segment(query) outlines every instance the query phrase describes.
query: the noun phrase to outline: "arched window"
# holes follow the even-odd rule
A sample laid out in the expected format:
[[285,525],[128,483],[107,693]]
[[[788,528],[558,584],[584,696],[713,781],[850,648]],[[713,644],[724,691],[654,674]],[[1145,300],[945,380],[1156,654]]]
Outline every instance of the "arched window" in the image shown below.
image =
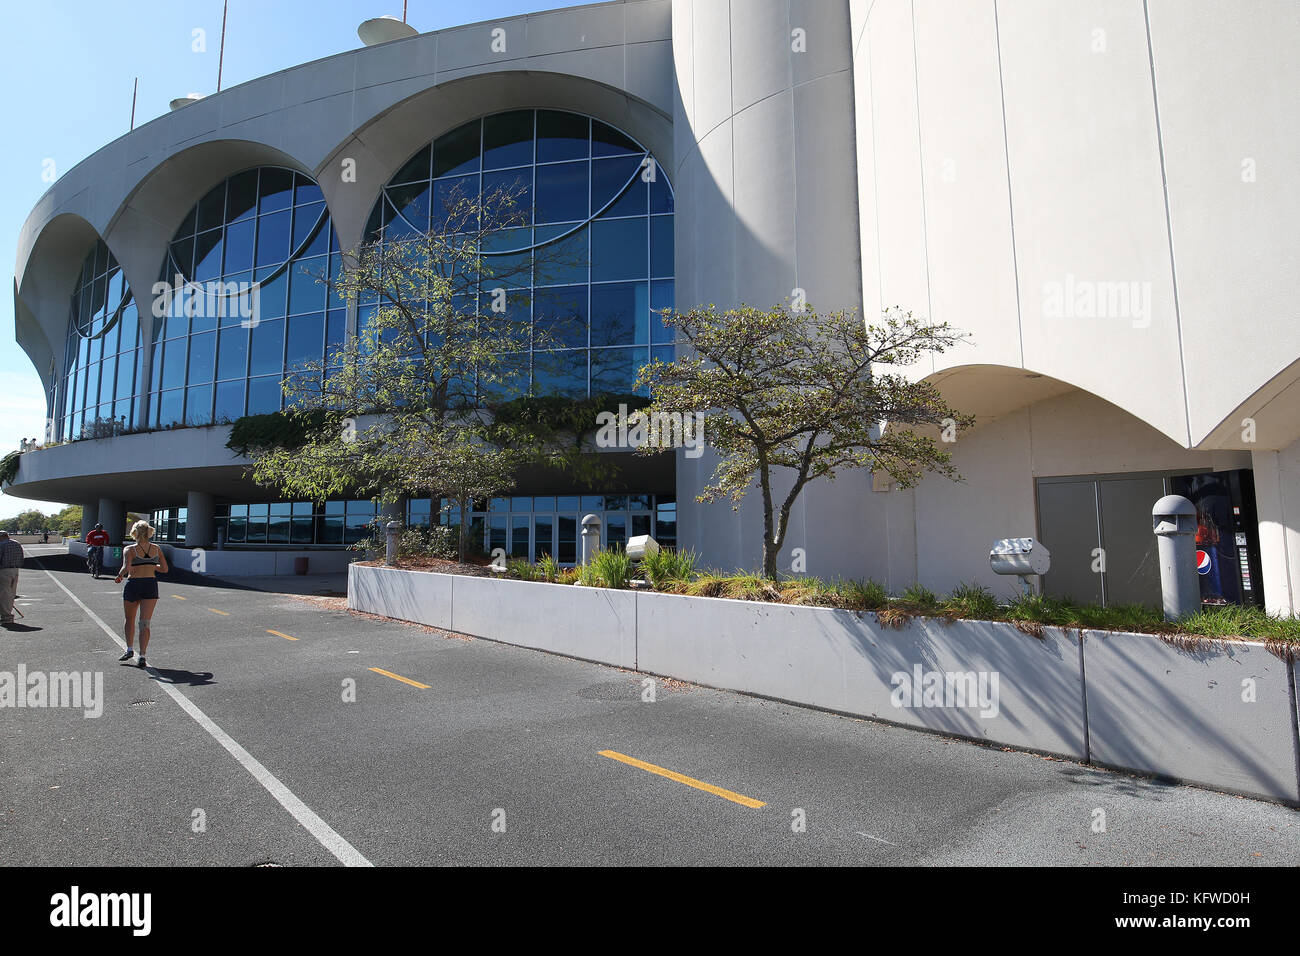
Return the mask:
[[339,274],[340,262],[338,244],[320,187],[306,175],[278,167],[261,167],[235,174],[207,193],[187,215],[170,243],[160,279],[174,291],[154,301],[151,427],[231,422],[244,415],[278,411],[282,406],[281,384],[285,371],[309,361],[321,362],[328,345],[342,344],[346,331],[346,304],[328,292],[320,278]]
[[[489,256],[519,256],[535,250],[562,250],[561,255],[510,282],[509,305],[546,332],[547,351],[532,351],[520,382],[535,393],[577,396],[630,393],[638,370],[656,354],[671,360],[671,336],[652,311],[673,307],[673,190],[664,171],[644,147],[617,129],[585,115],[551,110],[520,110],[480,118],[446,133],[415,154],[389,182],[371,214],[367,238],[393,240],[442,227],[439,218],[450,197],[489,195],[496,189],[510,190],[531,213],[529,227],[502,231]],[[357,322],[363,325],[377,304],[361,300]]]
[[61,424],[61,440],[111,436],[135,425],[141,394],[141,339],[136,304],[117,261],[101,239],[84,260],[71,301],[66,347],[61,412],[56,416]]

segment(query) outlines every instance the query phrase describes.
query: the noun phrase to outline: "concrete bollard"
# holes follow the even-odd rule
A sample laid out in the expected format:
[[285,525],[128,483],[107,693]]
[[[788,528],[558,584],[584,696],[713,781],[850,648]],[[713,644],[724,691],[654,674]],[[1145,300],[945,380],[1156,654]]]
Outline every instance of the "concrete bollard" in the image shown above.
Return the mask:
[[1169,495],[1159,500],[1153,508],[1153,531],[1158,537],[1158,541],[1164,617],[1168,621],[1179,621],[1201,610],[1200,588],[1197,574],[1195,536],[1197,528],[1197,514],[1195,506],[1185,496]]
[[386,555],[385,562],[387,566],[394,566],[398,565],[399,545],[399,538],[402,527],[401,522],[394,520],[388,522],[386,526]]
[[602,523],[600,517],[594,514],[588,514],[582,519],[581,544],[581,565],[588,565],[600,549]]

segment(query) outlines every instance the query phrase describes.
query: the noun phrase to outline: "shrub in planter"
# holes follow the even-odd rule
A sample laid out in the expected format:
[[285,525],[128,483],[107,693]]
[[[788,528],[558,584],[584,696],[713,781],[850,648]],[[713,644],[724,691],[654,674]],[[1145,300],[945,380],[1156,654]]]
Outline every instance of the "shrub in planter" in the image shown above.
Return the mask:
[[657,590],[663,590],[670,584],[690,581],[695,575],[697,556],[693,551],[677,551],[661,550],[643,558],[640,563],[640,570],[647,583]]
[[634,561],[621,549],[610,549],[597,552],[590,563],[581,568],[578,575],[578,583],[584,586],[617,589],[626,589],[633,579]]

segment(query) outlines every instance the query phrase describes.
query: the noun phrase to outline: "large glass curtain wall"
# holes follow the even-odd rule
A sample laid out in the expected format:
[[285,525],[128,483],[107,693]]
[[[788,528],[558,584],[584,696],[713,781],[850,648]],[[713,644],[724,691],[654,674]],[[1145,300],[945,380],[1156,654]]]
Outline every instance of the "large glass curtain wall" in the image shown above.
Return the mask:
[[322,362],[328,348],[343,343],[346,333],[346,304],[319,279],[340,273],[341,263],[337,241],[320,187],[303,174],[277,167],[260,167],[233,175],[206,194],[181,222],[162,265],[162,281],[175,286],[179,274],[182,292],[176,296],[165,318],[154,322],[150,427],[230,422],[244,415],[280,411],[283,401],[281,382],[285,372],[308,362]]
[[57,439],[64,440],[109,436],[135,426],[141,398],[142,351],[137,306],[118,263],[101,239],[84,260],[71,301],[62,385],[62,408],[50,407],[57,424]]
[[[534,329],[533,348],[521,364],[518,389],[574,397],[630,393],[638,370],[653,357],[672,359],[671,334],[651,311],[673,307],[674,246],[673,229],[674,195],[666,174],[644,147],[617,129],[583,115],[549,110],[524,110],[491,115],[443,134],[411,158],[391,180],[372,213],[366,235],[372,239],[398,240],[445,225],[449,201],[509,190],[530,214],[530,226],[492,234],[486,264],[511,263],[497,270],[510,313]],[[480,301],[457,303],[465,313],[486,312],[488,289],[498,283],[488,279],[477,292]],[[359,326],[378,307],[373,300],[360,303]]]

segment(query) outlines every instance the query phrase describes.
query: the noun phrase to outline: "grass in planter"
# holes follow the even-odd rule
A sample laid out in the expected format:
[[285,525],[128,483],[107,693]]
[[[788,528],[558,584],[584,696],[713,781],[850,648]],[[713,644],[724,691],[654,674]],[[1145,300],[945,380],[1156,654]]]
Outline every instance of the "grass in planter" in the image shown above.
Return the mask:
[[1203,610],[1181,622],[1177,629],[1181,632],[1220,638],[1238,637],[1292,644],[1300,644],[1300,619],[1274,616],[1258,608],[1226,605]]
[[781,592],[775,584],[756,574],[742,574],[727,576],[714,572],[701,573],[694,581],[679,583],[672,588],[673,592],[690,596],[727,598],[737,600],[781,602]]
[[1003,609],[990,589],[976,583],[958,585],[950,595],[938,603],[940,608],[948,617],[981,620],[1000,620],[1003,615]]
[[1089,629],[1126,631],[1144,633],[1160,633],[1173,630],[1174,626],[1164,621],[1162,612],[1139,604],[1130,604],[1104,607],[1093,605],[1068,605],[1074,617],[1071,626]]
[[890,600],[886,586],[870,579],[865,581],[845,581],[840,583],[838,588],[844,607],[854,610],[865,611],[876,611],[886,606]]
[[[1243,638],[1283,646],[1277,653],[1293,654],[1300,645],[1300,618],[1273,616],[1257,608],[1245,608],[1234,605],[1207,608],[1178,624],[1167,623],[1158,609],[1141,605],[1099,606],[1037,594],[1018,594],[1003,606],[988,588],[974,583],[960,585],[942,600],[924,586],[914,585],[892,600],[884,586],[875,581],[827,581],[814,577],[800,577],[772,583],[755,574],[696,573],[694,553],[661,552],[641,563],[640,572],[657,590],[686,595],[876,612],[884,627],[901,627],[920,615],[979,620],[1006,621],[1027,633],[1042,638],[1046,628],[1105,630],[1163,635],[1168,641]],[[628,588],[637,567],[620,549],[599,552],[586,568],[560,568],[548,554],[535,566],[516,558],[507,562],[507,574],[518,579],[611,588]]]
[[536,564],[537,580],[541,580],[547,582],[556,582],[560,575],[561,569],[553,557],[549,553],[544,555]]
[[936,594],[932,591],[919,584],[913,584],[907,588],[899,598],[899,602],[920,610],[925,609],[937,609],[939,605],[939,600]]
[[618,548],[598,551],[589,563],[579,570],[576,583],[590,587],[601,587],[613,589],[627,589],[634,576],[634,562],[623,550]]
[[779,583],[778,588],[782,603],[793,605],[825,607],[840,607],[844,603],[839,582],[826,582],[819,578],[810,576],[790,579]]
[[666,590],[675,584],[692,580],[696,573],[697,555],[692,551],[677,551],[661,550],[642,559],[640,563],[640,570],[648,584],[657,590]]
[[546,580],[541,575],[539,567],[532,564],[525,559],[511,558],[506,561],[506,572],[509,577],[527,581],[537,581]]

